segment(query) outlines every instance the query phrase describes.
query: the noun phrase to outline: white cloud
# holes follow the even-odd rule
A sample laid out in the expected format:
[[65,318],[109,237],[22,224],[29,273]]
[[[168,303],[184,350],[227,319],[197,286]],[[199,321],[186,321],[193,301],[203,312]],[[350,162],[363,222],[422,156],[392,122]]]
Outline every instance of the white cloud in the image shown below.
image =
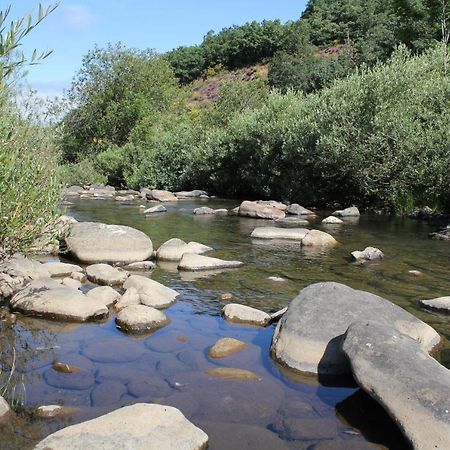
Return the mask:
[[79,4],[68,4],[63,6],[63,13],[64,21],[68,26],[79,29],[85,28],[95,21],[96,17],[90,10],[87,6]]

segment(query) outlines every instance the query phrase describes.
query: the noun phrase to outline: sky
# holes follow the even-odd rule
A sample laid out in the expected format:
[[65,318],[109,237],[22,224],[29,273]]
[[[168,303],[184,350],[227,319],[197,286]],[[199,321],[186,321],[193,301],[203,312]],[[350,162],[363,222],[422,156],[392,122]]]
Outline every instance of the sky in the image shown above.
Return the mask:
[[[283,22],[298,19],[305,7],[306,0],[72,0],[61,0],[58,8],[23,41],[22,50],[30,56],[35,48],[39,51],[53,50],[52,54],[39,65],[28,68],[27,79],[31,87],[42,97],[59,95],[69,86],[72,78],[81,65],[82,57],[97,44],[102,48],[109,42],[122,42],[128,47],[143,49],[152,48],[159,52],[164,52],[182,45],[200,44],[203,37],[210,30],[218,31],[224,27],[243,24],[253,20],[257,21],[279,19]],[[0,10],[3,11],[12,4],[9,20],[16,19],[32,11],[37,12],[38,0],[0,0]],[[44,7],[57,1],[42,1]]]

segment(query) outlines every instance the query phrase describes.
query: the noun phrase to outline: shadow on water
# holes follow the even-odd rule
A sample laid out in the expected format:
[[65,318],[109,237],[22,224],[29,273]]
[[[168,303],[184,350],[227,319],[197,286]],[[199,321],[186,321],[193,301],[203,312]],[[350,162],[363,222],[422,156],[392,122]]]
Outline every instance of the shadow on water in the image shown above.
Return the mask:
[[[205,204],[214,208],[234,208],[238,202],[215,199],[208,202],[188,200],[166,205],[169,212],[150,218],[144,217],[138,204],[122,206],[113,201],[76,201],[69,213],[78,219],[128,225],[142,230],[151,237],[155,248],[172,237],[199,242],[215,248],[215,257],[243,261],[245,265],[242,269],[192,276],[178,272],[175,264],[159,265],[149,276],[181,293],[181,300],[165,312],[171,320],[170,325],[150,335],[134,337],[122,334],[115,326],[113,312],[107,322],[94,324],[67,324],[20,317],[16,325],[1,332],[2,377],[11,372],[11,349],[16,348],[17,353],[14,374],[24,386],[26,395],[18,405],[18,414],[14,420],[0,424],[1,449],[29,449],[41,438],[62,427],[96,417],[123,406],[139,402],[156,402],[177,407],[193,422],[210,434],[210,449],[324,449],[406,448],[398,430],[383,410],[347,378],[340,380],[294,373],[281,367],[270,358],[269,351],[274,325],[264,329],[227,323],[219,316],[224,303],[219,299],[222,293],[232,292],[237,302],[272,312],[286,306],[302,288],[314,282],[336,281],[383,296],[413,313],[437,329],[445,340],[438,356],[447,367],[450,362],[450,326],[447,318],[418,308],[418,300],[446,295],[450,292],[450,244],[428,240],[429,225],[396,217],[366,216],[338,227],[324,227],[320,221],[326,213],[309,220],[310,226],[332,233],[340,243],[336,248],[319,252],[284,243],[258,243],[248,237],[256,226],[273,226],[273,222],[235,217],[193,217],[192,209]],[[208,357],[208,348],[222,337],[233,337],[249,343],[244,351],[221,360]],[[382,248],[387,258],[381,262],[360,266],[348,263],[348,253],[370,245]],[[246,369],[257,373],[258,381],[225,380],[208,375],[208,368],[227,367]],[[45,404],[54,404],[76,408],[70,417],[48,421],[36,418],[32,413],[35,408]],[[78,374],[59,374],[51,366],[55,360],[73,364],[81,369]],[[413,278],[407,274],[412,269],[423,271],[423,277]],[[278,277],[276,283],[268,277]]]

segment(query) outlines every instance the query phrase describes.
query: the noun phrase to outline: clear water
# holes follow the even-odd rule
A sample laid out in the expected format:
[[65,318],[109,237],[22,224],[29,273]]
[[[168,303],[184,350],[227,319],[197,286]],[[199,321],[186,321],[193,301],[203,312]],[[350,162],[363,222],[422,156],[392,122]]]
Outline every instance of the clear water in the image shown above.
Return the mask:
[[[3,324],[1,348],[5,369],[13,359],[11,348],[16,348],[15,365],[8,395],[24,404],[13,424],[0,424],[1,449],[31,448],[40,439],[62,427],[101,415],[122,406],[140,402],[156,402],[177,407],[193,422],[209,433],[211,449],[244,449],[406,448],[406,444],[387,416],[369,397],[353,386],[324,386],[309,376],[296,376],[280,367],[270,359],[268,352],[274,327],[262,328],[229,324],[220,317],[222,293],[232,292],[239,302],[271,312],[286,306],[301,288],[318,281],[336,281],[382,295],[416,315],[437,329],[444,339],[437,356],[448,368],[450,364],[450,328],[448,317],[421,310],[417,303],[421,299],[450,295],[450,243],[428,240],[429,225],[404,218],[369,215],[347,220],[342,226],[322,226],[319,218],[310,220],[311,226],[331,232],[341,244],[335,248],[324,250],[303,249],[294,244],[254,242],[248,237],[255,226],[271,225],[269,221],[235,217],[193,216],[191,211],[200,205],[233,208],[238,202],[218,200],[186,200],[166,205],[169,212],[149,218],[144,217],[138,203],[123,206],[113,201],[79,200],[67,211],[77,219],[129,225],[145,232],[151,237],[155,248],[172,237],[200,242],[215,248],[214,256],[246,262],[243,268],[211,275],[178,273],[173,265],[160,266],[149,276],[182,293],[181,299],[166,311],[172,324],[151,335],[136,337],[123,334],[115,328],[113,312],[107,322],[95,324],[67,324],[21,317],[12,329]],[[234,337],[250,343],[245,351],[222,360],[210,360],[207,355],[208,348],[222,337]],[[205,370],[216,366],[243,368],[258,373],[261,381],[232,381],[213,378],[205,374]],[[369,245],[379,247],[386,253],[386,260],[364,266],[354,265],[347,260],[349,252]],[[49,421],[35,418],[31,413],[36,406],[56,404],[77,408],[68,418]],[[79,374],[59,374],[50,367],[54,360],[71,363],[83,369]],[[406,273],[413,268],[425,274],[415,279]],[[285,282],[268,281],[269,276],[283,277]]]

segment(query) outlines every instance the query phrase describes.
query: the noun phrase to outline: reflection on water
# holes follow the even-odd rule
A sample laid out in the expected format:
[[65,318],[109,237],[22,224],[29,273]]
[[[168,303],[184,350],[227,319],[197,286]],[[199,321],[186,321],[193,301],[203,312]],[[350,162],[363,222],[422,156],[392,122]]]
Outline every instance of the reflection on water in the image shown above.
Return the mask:
[[[248,237],[255,226],[274,225],[269,221],[235,217],[194,217],[191,211],[205,201],[186,200],[167,205],[168,212],[151,218],[145,218],[137,205],[119,206],[112,201],[79,201],[69,212],[79,219],[129,225],[144,231],[152,238],[155,248],[172,237],[200,242],[216,249],[214,257],[244,261],[246,265],[241,269],[205,274],[178,273],[174,264],[159,265],[151,277],[181,292],[181,300],[166,311],[172,324],[151,335],[132,337],[121,334],[115,327],[113,317],[106,323],[77,325],[23,318],[3,335],[1,354],[10,357],[10,348],[17,349],[15,376],[20,376],[26,392],[23,408],[14,425],[0,425],[6,448],[30,448],[37,440],[63,426],[98,416],[122,406],[140,402],[155,402],[175,406],[210,435],[212,449],[262,448],[370,448],[366,440],[393,448],[402,448],[404,441],[382,411],[353,385],[343,383],[339,386],[320,384],[313,377],[294,377],[274,363],[267,354],[274,326],[263,329],[226,323],[219,317],[223,304],[218,298],[225,292],[232,292],[239,302],[271,312],[283,307],[305,286],[316,281],[337,281],[384,296],[412,312],[433,326],[447,339],[450,334],[450,327],[445,317],[418,309],[418,299],[448,295],[450,288],[448,269],[450,261],[450,244],[427,240],[428,226],[408,219],[365,216],[337,227],[324,226],[319,222],[325,215],[309,220],[312,226],[331,232],[341,244],[335,248],[324,250],[303,249],[296,244],[254,241]],[[250,343],[246,350],[223,360],[211,360],[207,355],[207,349],[221,337],[233,337]],[[204,371],[215,366],[243,368],[257,373],[261,381],[232,381],[209,377]],[[369,245],[380,247],[387,254],[384,261],[364,266],[351,264],[348,259],[349,252]],[[43,421],[32,416],[31,411],[42,404],[64,405],[76,408],[73,415],[62,420]],[[81,370],[74,374],[56,373],[51,366],[56,360],[77,366]],[[213,200],[207,205],[215,208],[236,206],[236,202]],[[450,364],[448,341],[439,355],[445,364]],[[406,272],[412,269],[420,270],[425,274],[419,278],[410,277]],[[267,279],[271,276],[282,277],[286,282],[275,283]],[[1,363],[6,372],[11,369],[11,359]]]

